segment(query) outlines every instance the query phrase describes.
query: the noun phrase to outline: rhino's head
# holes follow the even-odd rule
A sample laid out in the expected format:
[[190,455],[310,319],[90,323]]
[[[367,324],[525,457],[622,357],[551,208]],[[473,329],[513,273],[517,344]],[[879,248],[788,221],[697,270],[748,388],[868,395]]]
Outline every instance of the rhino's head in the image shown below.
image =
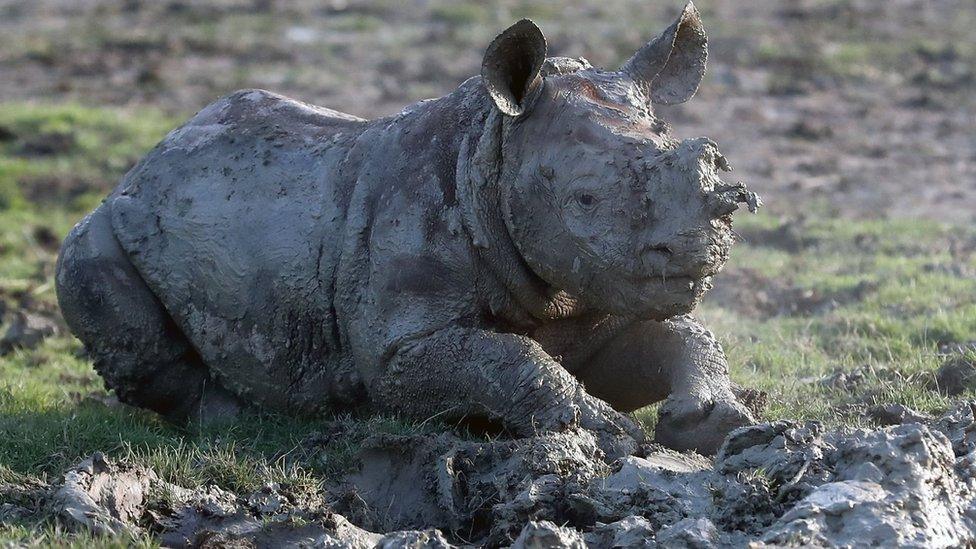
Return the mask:
[[733,240],[731,213],[743,202],[755,209],[757,198],[740,184],[732,185],[722,182],[716,171],[729,171],[728,163],[711,140],[704,138],[678,140],[670,136],[668,126],[654,115],[651,105],[681,103],[695,94],[705,70],[706,36],[697,10],[689,3],[674,23],[615,72],[592,68],[585,61],[560,58],[546,59],[546,42],[540,30],[528,20],[520,21],[497,37],[486,53],[481,77],[502,121],[497,198],[507,230],[524,260],[539,277],[597,309],[649,318],[664,318],[691,310],[710,286],[709,280],[726,262]]

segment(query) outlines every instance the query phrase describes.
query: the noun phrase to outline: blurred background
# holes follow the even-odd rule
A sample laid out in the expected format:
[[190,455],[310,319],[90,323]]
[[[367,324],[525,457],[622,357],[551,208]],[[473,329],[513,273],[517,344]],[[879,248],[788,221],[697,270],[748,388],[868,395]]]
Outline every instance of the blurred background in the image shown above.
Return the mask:
[[[767,206],[756,216],[738,215],[740,243],[699,313],[724,343],[737,382],[765,391],[766,417],[794,417],[857,425],[886,421],[875,413],[884,404],[899,402],[923,413],[939,410],[959,394],[976,394],[976,80],[976,3],[966,0],[696,0],[710,37],[709,71],[698,95],[686,104],[659,110],[679,137],[713,137],[736,169],[731,175],[761,194]],[[60,240],[164,134],[215,99],[238,88],[259,87],[364,117],[386,116],[417,100],[442,95],[479,71],[482,53],[494,35],[521,17],[535,19],[548,37],[550,55],[583,56],[597,66],[615,68],[674,19],[683,0],[450,1],[446,0],[0,0],[0,427],[0,468],[31,475],[57,471],[90,451],[118,448],[120,439],[150,446],[182,445],[184,435],[124,406],[107,394],[76,341],[65,332],[56,307],[51,275]],[[257,448],[252,433],[234,448],[263,457],[290,445],[276,440]],[[298,426],[275,435],[300,437],[310,428]],[[655,417],[651,408],[638,414],[651,425]]]
[[[264,88],[364,117],[388,116],[415,100],[442,95],[479,70],[482,52],[493,36],[520,17],[532,18],[544,29],[552,55],[583,56],[596,65],[613,69],[672,20],[684,0],[517,1],[427,0],[212,0],[1,0],[0,5],[0,98],[5,102],[73,103],[184,118],[225,93],[244,87]],[[709,71],[699,96],[688,104],[662,112],[680,134],[713,136],[740,170],[740,177],[764,194],[771,212],[806,212],[813,202],[831,214],[871,218],[903,216],[972,223],[976,201],[976,38],[976,6],[971,0],[700,0],[710,39]],[[89,182],[105,190],[115,181],[109,180]]]

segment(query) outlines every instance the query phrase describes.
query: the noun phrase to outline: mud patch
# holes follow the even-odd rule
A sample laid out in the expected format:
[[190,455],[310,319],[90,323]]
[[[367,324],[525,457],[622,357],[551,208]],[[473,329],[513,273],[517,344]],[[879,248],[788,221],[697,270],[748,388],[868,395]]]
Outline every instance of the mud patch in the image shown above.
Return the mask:
[[716,276],[715,286],[706,297],[705,301],[752,317],[764,319],[779,316],[807,316],[824,314],[844,304],[859,301],[876,289],[876,284],[865,281],[851,287],[828,292],[813,288],[798,287],[789,281],[767,277],[752,269],[742,268],[727,270]]
[[944,362],[936,374],[936,380],[940,391],[951,396],[956,396],[968,391],[976,389],[976,342],[963,345],[957,345],[950,349],[946,349]]
[[939,419],[881,429],[827,432],[817,423],[774,422],[741,429],[729,436],[714,463],[693,454],[680,454],[649,445],[634,455],[607,464],[588,433],[565,433],[512,441],[483,443],[458,441],[447,435],[408,437],[378,440],[363,450],[359,470],[345,479],[345,489],[357,492],[368,509],[381,509],[405,522],[388,524],[394,527],[438,526],[453,543],[471,542],[492,546],[542,546],[643,547],[651,540],[664,545],[710,547],[761,542],[784,545],[841,545],[855,543],[865,535],[875,544],[956,545],[976,541],[976,526],[970,518],[976,495],[971,488],[974,438],[973,405],[964,402]]
[[111,182],[98,180],[81,176],[60,174],[41,174],[24,177],[18,180],[18,186],[27,200],[33,203],[42,205],[71,203],[78,198],[89,193],[103,193],[112,187]]
[[[791,253],[797,253],[817,244],[818,240],[810,235],[803,217],[790,220],[783,220],[777,227],[767,228],[740,229],[739,234],[742,241],[754,246],[769,247]],[[790,130],[793,131],[803,131],[810,132],[814,130]],[[801,128],[806,128],[806,125],[800,125]]]
[[190,489],[162,481],[152,470],[110,461],[102,454],[96,453],[65,472],[60,482],[48,485],[35,481],[29,484],[2,484],[0,490],[7,502],[0,509],[0,522],[20,522],[32,520],[48,520],[74,531],[85,530],[101,535],[121,537],[151,533],[165,547],[275,547],[296,545],[362,548],[384,546],[447,547],[447,541],[436,531],[403,531],[382,535],[363,530],[332,511],[320,496],[299,497],[277,485],[270,484],[251,494],[239,495],[211,486]]
[[3,485],[5,502],[0,519],[6,523],[40,517],[73,528],[111,534],[151,532],[165,546],[276,546],[292,544],[363,547],[448,547],[470,544],[492,547],[555,547],[744,546],[751,543],[785,546],[841,546],[869,543],[881,546],[962,546],[976,542],[976,401],[960,403],[942,417],[879,429],[826,431],[820,424],[779,421],[738,429],[727,439],[714,461],[649,445],[622,459],[607,461],[588,432],[572,431],[514,440],[475,442],[448,434],[378,435],[362,445],[354,471],[326,482],[327,490],[300,496],[272,483],[251,494],[233,494],[215,486],[186,488],[163,481],[150,470],[109,461],[98,453],[69,470],[58,484]]
[[41,314],[27,311],[18,311],[13,316],[12,320],[0,340],[0,356],[10,353],[14,350],[23,348],[30,349],[37,347],[46,338],[62,332],[60,325],[54,320]]
[[42,156],[51,156],[67,154],[75,150],[78,144],[75,134],[70,132],[41,132],[23,138],[22,142],[16,152],[20,155],[29,157]]

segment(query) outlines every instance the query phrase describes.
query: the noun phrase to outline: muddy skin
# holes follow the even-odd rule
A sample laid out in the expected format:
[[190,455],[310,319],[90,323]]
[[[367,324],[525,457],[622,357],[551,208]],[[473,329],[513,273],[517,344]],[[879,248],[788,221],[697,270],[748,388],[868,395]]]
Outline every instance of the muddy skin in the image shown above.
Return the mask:
[[732,212],[742,203],[755,210],[759,200],[743,186],[724,183],[716,173],[730,168],[714,143],[705,138],[676,141],[653,113],[653,104],[684,102],[696,92],[705,67],[706,39],[698,12],[690,3],[675,22],[616,72],[593,68],[582,59],[547,58],[545,38],[532,22],[521,20],[496,38],[486,51],[482,73],[442,98],[416,103],[393,117],[369,121],[258,90],[239,91],[210,105],[168,136],[135,167],[103,204],[76,226],[63,244],[56,277],[59,302],[70,329],[86,344],[101,375],[122,400],[181,421],[231,416],[248,407],[301,415],[356,409],[481,426],[523,436],[581,426],[594,432],[608,455],[625,455],[639,443],[643,432],[621,413],[667,398],[656,438],[672,448],[714,453],[727,433],[754,420],[731,391],[726,360],[714,337],[689,315],[730,253]]

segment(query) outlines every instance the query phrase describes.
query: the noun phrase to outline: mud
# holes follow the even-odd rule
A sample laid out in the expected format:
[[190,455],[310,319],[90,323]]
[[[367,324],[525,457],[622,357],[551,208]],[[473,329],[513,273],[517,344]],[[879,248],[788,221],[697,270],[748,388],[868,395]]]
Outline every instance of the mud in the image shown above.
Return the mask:
[[716,275],[716,287],[704,298],[709,303],[730,309],[753,318],[766,319],[783,316],[803,316],[822,315],[848,303],[855,303],[869,297],[878,285],[871,282],[863,281],[851,287],[829,291],[799,286],[792,281],[769,277],[749,268],[733,268]]
[[956,345],[946,351],[943,364],[936,374],[936,380],[939,390],[951,396],[957,396],[968,390],[976,389],[976,343],[970,343],[966,345]]
[[901,404],[880,404],[867,409],[868,416],[875,420],[879,424],[883,426],[898,425],[909,423],[923,423],[931,421],[932,417]]
[[[377,439],[362,452],[359,470],[345,479],[344,490],[356,492],[364,508],[383,510],[389,528],[439,527],[450,541],[502,546],[676,547],[741,546],[747,544],[849,546],[867,541],[882,546],[957,546],[976,541],[976,525],[973,521],[976,444],[973,404],[964,401],[936,420],[902,410],[901,425],[875,430],[826,431],[820,424],[781,421],[739,429],[728,438],[714,462],[693,454],[683,454],[645,445],[636,454],[611,462],[603,457],[588,434],[570,432],[505,442],[481,443],[457,441],[445,436]],[[410,486],[410,498],[390,490],[390,486]]]
[[624,458],[609,461],[599,450],[592,433],[573,431],[500,442],[474,442],[451,435],[377,436],[363,444],[354,472],[326,481],[327,491],[313,495],[292,493],[288,488],[271,484],[252,494],[237,495],[213,486],[189,489],[163,481],[153,471],[110,461],[98,453],[74,467],[55,485],[2,486],[5,504],[0,512],[3,522],[37,519],[55,520],[68,527],[113,535],[152,533],[165,546],[251,544],[259,546],[446,547],[472,545],[495,547],[661,547],[796,546],[876,546],[947,547],[976,542],[976,402],[960,402],[938,419],[872,430],[825,431],[819,424],[778,421],[739,429],[729,436],[715,460],[649,445]]
[[37,347],[46,338],[62,332],[58,323],[52,319],[41,314],[24,310],[15,313],[12,320],[0,340],[0,356],[9,353],[16,349],[25,348],[29,349]]
[[446,540],[436,531],[399,531],[381,535],[363,530],[330,510],[323,499],[312,496],[299,497],[277,485],[268,485],[255,493],[239,495],[212,486],[189,489],[163,481],[151,470],[110,461],[104,455],[97,453],[65,472],[60,482],[52,485],[37,484],[26,486],[0,485],[6,503],[0,509],[0,522],[36,518],[54,520],[71,531],[87,530],[100,535],[121,537],[152,533],[163,547],[272,547],[295,546],[338,547],[448,547]]
[[619,460],[607,460],[590,432],[572,431],[499,442],[464,441],[451,434],[373,437],[363,445],[352,473],[329,480],[323,493],[301,495],[271,484],[252,494],[237,495],[215,487],[185,488],[163,481],[154,472],[110,461],[98,453],[71,469],[56,485],[1,486],[6,503],[0,511],[2,521],[48,518],[72,528],[117,535],[152,532],[165,547],[209,545],[397,547],[624,547],[843,546],[950,547],[976,543],[976,401],[960,402],[940,418],[879,429],[826,431],[820,424],[779,421],[739,429],[729,436],[715,460],[649,445]]

